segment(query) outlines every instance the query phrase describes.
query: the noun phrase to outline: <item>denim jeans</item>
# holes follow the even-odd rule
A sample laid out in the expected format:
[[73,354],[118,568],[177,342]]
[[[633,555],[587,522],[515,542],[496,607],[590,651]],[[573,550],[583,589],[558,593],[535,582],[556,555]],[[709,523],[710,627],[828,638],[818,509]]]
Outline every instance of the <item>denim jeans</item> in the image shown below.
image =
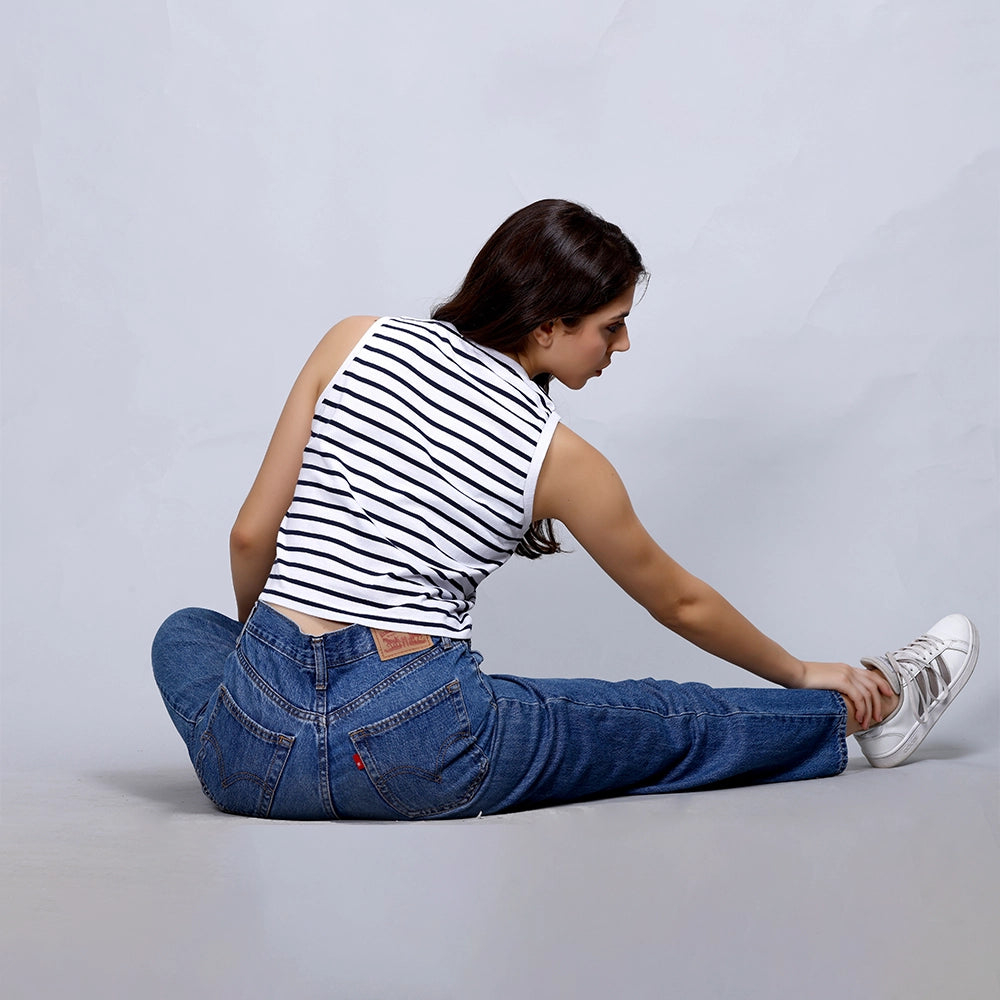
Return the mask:
[[715,689],[702,684],[655,680],[536,679],[482,673],[480,655],[464,640],[434,637],[429,648],[382,660],[370,630],[357,624],[319,637],[305,636],[291,620],[259,602],[245,626],[216,612],[192,608],[175,613],[160,627],[153,645],[153,669],[168,712],[184,740],[206,794],[222,810],[253,816],[295,819],[414,819],[463,817],[600,796],[656,793],[742,783],[761,783],[839,774],[847,764],[845,704],[835,692],[773,688]]

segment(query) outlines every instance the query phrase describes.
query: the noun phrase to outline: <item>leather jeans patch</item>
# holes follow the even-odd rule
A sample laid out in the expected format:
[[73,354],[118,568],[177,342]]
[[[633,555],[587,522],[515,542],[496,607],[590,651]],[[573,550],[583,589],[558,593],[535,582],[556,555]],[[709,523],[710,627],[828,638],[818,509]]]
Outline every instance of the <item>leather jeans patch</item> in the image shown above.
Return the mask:
[[388,631],[372,628],[370,630],[374,639],[380,660],[385,661],[400,656],[428,649],[433,646],[433,641],[429,635]]

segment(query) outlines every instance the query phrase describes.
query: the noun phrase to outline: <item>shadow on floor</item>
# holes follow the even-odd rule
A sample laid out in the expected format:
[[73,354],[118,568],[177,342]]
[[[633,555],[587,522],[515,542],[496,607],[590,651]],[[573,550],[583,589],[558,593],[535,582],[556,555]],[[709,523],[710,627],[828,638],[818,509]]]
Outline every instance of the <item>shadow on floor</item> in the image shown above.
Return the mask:
[[145,770],[128,769],[116,770],[103,769],[90,775],[99,784],[130,796],[154,803],[162,807],[164,811],[176,814],[214,814],[218,812],[202,792],[196,777],[190,768],[160,768]]

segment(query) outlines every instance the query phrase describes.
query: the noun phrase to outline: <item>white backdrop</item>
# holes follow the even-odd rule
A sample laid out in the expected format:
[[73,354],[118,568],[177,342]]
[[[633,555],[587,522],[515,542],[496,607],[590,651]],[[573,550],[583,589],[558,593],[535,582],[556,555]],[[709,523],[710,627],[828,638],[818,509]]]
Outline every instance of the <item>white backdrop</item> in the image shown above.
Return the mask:
[[[850,659],[903,643],[944,613],[962,609],[979,621],[984,637],[980,672],[954,710],[953,741],[976,753],[996,747],[998,355],[1000,36],[994,0],[688,3],[629,0],[386,3],[45,0],[4,11],[3,330],[3,744],[5,768],[128,756],[184,760],[149,675],[148,644],[161,618],[193,603],[231,612],[226,539],[291,381],[315,340],[348,313],[423,313],[453,289],[484,239],[509,212],[541,196],[579,199],[624,228],[640,246],[653,277],[631,323],[633,348],[600,383],[576,394],[554,390],[566,422],[605,451],[628,482],[636,507],[665,547],[799,656]],[[577,552],[532,564],[514,562],[482,590],[475,635],[491,670],[541,674],[662,675],[732,684],[754,681],[664,633]]]

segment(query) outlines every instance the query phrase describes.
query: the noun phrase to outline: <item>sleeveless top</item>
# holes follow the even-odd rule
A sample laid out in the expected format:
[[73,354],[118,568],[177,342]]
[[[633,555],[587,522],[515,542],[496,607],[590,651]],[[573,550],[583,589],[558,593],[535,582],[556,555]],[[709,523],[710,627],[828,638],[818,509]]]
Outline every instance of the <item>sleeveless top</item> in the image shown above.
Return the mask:
[[464,638],[471,634],[470,613],[479,583],[508,559],[532,522],[532,501],[540,467],[559,418],[551,401],[515,362],[500,353],[465,340],[452,324],[428,320],[381,318],[368,329],[319,398],[292,502],[279,528],[275,561],[261,596],[270,603],[320,617],[389,630]]

